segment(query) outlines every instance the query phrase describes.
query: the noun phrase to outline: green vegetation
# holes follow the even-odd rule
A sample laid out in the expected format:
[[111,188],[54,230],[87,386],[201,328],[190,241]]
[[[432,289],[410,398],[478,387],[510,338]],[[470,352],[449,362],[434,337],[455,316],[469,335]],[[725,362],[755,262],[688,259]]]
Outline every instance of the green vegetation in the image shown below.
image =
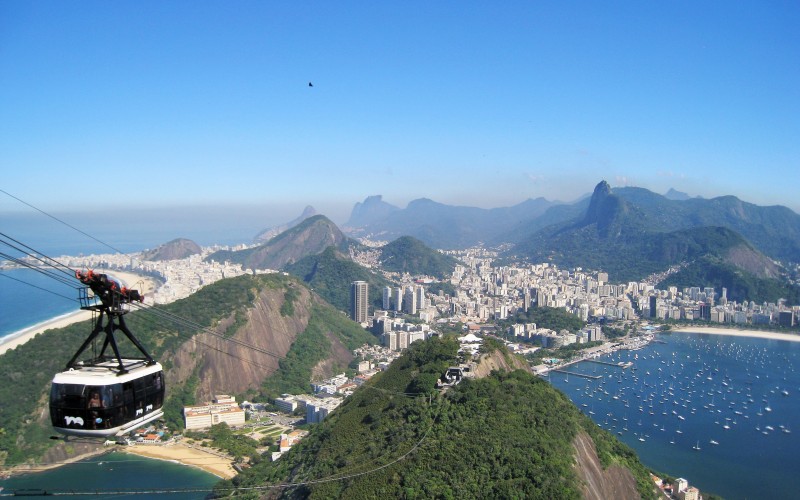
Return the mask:
[[284,296],[284,301],[280,309],[281,316],[288,317],[293,316],[294,312],[294,304],[299,295],[299,294],[296,288],[292,286],[288,286],[286,290]]
[[567,330],[572,333],[576,333],[587,324],[577,316],[569,312],[562,308],[542,307],[532,307],[526,312],[520,310],[514,317],[500,324],[503,331],[507,332],[511,324],[530,323],[535,323],[538,328],[546,328],[558,332],[562,330]]
[[308,286],[329,303],[341,311],[346,312],[350,311],[350,286],[353,281],[366,281],[369,285],[369,293],[373,307],[382,307],[381,289],[390,284],[382,277],[373,273],[337,251],[334,247],[329,247],[320,254],[306,257],[286,267],[287,272],[302,279]]
[[445,295],[452,297],[456,296],[456,287],[449,282],[445,281],[441,281],[439,282],[434,282],[426,285],[427,291],[432,294],[438,294],[441,292]]
[[381,266],[385,271],[432,276],[442,279],[450,276],[458,261],[452,257],[438,252],[428,247],[420,241],[410,236],[403,236],[389,243],[381,248]]
[[602,326],[601,328],[604,335],[607,339],[614,339],[626,336],[629,331],[629,327],[627,326],[623,329],[618,328],[609,326]]
[[211,440],[211,446],[221,450],[234,457],[235,462],[240,462],[243,457],[248,457],[253,455],[257,455],[256,450],[258,446],[258,441],[238,433],[234,433],[225,422],[212,426],[207,433]]
[[[375,377],[346,401],[321,424],[313,427],[309,436],[277,462],[262,461],[230,481],[221,482],[216,489],[219,496],[226,496],[232,487],[244,488],[274,484],[297,483],[344,476],[348,479],[324,481],[271,491],[276,496],[296,498],[580,498],[580,485],[575,470],[573,441],[579,431],[589,432],[597,441],[601,459],[607,464],[621,464],[631,467],[643,498],[653,498],[654,494],[645,470],[631,450],[583,416],[565,396],[547,383],[521,370],[510,373],[495,373],[486,378],[475,380],[466,379],[442,396],[434,393],[432,383],[425,375],[442,369],[455,361],[457,345],[452,339],[434,339],[414,345],[385,372]],[[240,496],[248,498],[258,493],[241,492]],[[414,387],[418,392],[408,393]]]
[[313,304],[310,321],[305,331],[296,338],[285,358],[279,360],[279,369],[263,383],[259,399],[273,398],[285,393],[299,394],[308,392],[313,367],[329,355],[331,348],[330,336],[334,336],[346,346],[349,351],[366,343],[376,343],[375,337],[327,305]]

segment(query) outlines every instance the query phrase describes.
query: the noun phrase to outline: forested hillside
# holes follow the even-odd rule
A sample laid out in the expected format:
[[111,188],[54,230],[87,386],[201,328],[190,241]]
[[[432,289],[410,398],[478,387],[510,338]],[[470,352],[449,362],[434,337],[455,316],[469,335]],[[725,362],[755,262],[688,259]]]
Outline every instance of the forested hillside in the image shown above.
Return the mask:
[[[547,383],[522,370],[506,373],[495,372],[486,378],[464,381],[442,395],[433,388],[436,380],[455,359],[458,343],[449,339],[436,339],[414,344],[390,368],[359,389],[323,423],[313,429],[311,435],[276,462],[263,462],[217,487],[219,496],[227,495],[231,488],[244,488],[238,494],[254,498],[262,495],[300,498],[581,498],[585,485],[579,478],[586,459],[575,450],[577,436],[590,435],[603,467],[629,471],[620,475],[629,479],[615,486],[620,493],[629,488],[633,496],[655,497],[647,473],[632,451],[583,416],[566,397]],[[295,485],[283,488],[269,485]]]
[[381,248],[381,267],[386,271],[402,273],[411,273],[417,275],[427,275],[442,279],[450,276],[455,266],[458,262],[455,258],[438,252],[428,247],[421,241],[409,236],[403,236],[387,244]]
[[308,256],[295,263],[286,266],[286,271],[300,278],[306,283],[319,295],[329,303],[341,311],[348,312],[350,305],[350,284],[354,281],[366,281],[369,285],[370,304],[380,309],[382,299],[379,291],[390,283],[380,275],[354,262],[331,246],[320,254]]

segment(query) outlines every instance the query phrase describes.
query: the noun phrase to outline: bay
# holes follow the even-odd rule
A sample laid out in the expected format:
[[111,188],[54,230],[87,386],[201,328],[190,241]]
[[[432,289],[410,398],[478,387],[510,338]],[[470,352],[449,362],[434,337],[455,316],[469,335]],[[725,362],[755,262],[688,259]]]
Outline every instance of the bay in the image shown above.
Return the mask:
[[657,341],[638,351],[620,351],[597,359],[609,363],[632,362],[632,367],[627,369],[585,361],[568,369],[597,379],[552,373],[549,380],[596,422],[635,450],[646,466],[674,477],[683,477],[703,491],[720,495],[727,499],[748,498],[792,498],[800,488],[800,455],[796,451],[800,445],[800,375],[796,369],[800,360],[800,343],[695,333],[659,334]]
[[[3,493],[27,489],[43,489],[51,493],[69,493],[70,498],[82,499],[166,497],[172,499],[193,499],[204,498],[219,478],[200,469],[167,461],[148,459],[120,452],[113,452],[53,469],[14,477],[0,481]],[[154,493],[155,490],[172,490],[168,495]]]

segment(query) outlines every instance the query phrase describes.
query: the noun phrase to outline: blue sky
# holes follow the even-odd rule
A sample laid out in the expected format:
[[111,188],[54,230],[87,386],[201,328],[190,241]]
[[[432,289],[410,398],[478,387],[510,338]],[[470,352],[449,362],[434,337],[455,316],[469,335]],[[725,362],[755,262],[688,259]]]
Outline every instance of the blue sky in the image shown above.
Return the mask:
[[[399,207],[421,196],[450,204],[489,207],[513,205],[533,196],[570,201],[588,192],[603,178],[613,186],[636,185],[664,194],[670,187],[704,197],[732,194],[756,204],[782,204],[800,212],[797,190],[800,174],[800,5],[796,2],[158,2],[52,2],[0,1],[0,165],[3,189],[46,210],[61,212],[127,207],[156,208],[173,206],[260,207],[286,221],[309,203],[339,223],[345,221],[354,203],[376,193]],[[11,199],[0,199],[0,211],[19,207]]]

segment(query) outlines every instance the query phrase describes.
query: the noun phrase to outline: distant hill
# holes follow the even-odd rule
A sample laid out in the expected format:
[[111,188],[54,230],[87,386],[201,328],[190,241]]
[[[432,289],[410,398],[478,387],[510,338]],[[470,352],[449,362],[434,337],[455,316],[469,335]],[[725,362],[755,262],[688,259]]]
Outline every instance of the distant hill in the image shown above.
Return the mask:
[[258,233],[254,238],[254,242],[259,243],[268,241],[279,234],[291,228],[296,226],[305,220],[313,216],[318,214],[312,205],[307,205],[301,215],[288,223],[265,229]]
[[365,281],[369,284],[368,291],[373,309],[382,307],[382,299],[381,290],[390,283],[381,276],[350,260],[349,256],[341,253],[331,246],[327,248],[320,254],[306,256],[295,263],[286,266],[285,270],[301,279],[326,301],[341,311],[348,312],[350,308],[350,284],[354,281]]
[[[620,195],[604,181],[597,185],[585,213],[581,216],[541,229],[519,244],[512,252],[525,256],[534,262],[554,262],[565,267],[583,267],[607,271],[614,281],[621,282],[640,279],[679,263],[704,262],[708,265],[713,262],[736,269],[736,273],[722,272],[722,268],[711,266],[705,275],[726,276],[728,289],[744,289],[737,281],[743,280],[761,284],[745,287],[754,290],[780,290],[773,281],[780,276],[780,268],[760,252],[737,232],[726,227],[706,226],[666,230],[682,225],[663,213],[654,213],[653,206],[657,203],[687,203],[695,201],[673,202],[640,188],[622,188]],[[681,286],[704,286],[711,281],[685,283]],[[660,217],[663,223],[653,224],[655,217]]]
[[[456,363],[457,342],[452,339],[435,339],[414,343],[397,361],[357,390],[322,423],[312,428],[310,435],[275,462],[262,461],[241,473],[236,479],[218,484],[220,494],[233,485],[244,488],[292,483],[298,486],[269,490],[277,498],[611,498],[656,498],[655,487],[633,451],[581,413],[564,394],[527,371],[525,362],[503,349],[486,351],[475,368],[476,379],[466,379],[441,395],[433,386],[448,367]],[[337,476],[340,480],[316,481]]]
[[184,259],[192,255],[197,255],[201,253],[202,249],[198,244],[191,240],[183,238],[178,238],[160,246],[155,249],[143,252],[141,256],[142,260],[157,261]]
[[365,227],[387,218],[391,214],[401,209],[382,200],[382,195],[368,196],[363,202],[357,202],[353,208],[350,217],[344,227],[356,229]]
[[442,279],[449,278],[458,262],[455,258],[441,253],[428,247],[418,239],[408,236],[403,236],[381,247],[380,252],[380,264],[382,269],[392,272],[407,273],[414,275],[427,275]]
[[333,222],[323,215],[315,215],[274,237],[262,245],[238,251],[219,251],[208,256],[205,260],[226,261],[241,264],[248,269],[280,269],[309,255],[315,255],[320,253],[330,246],[342,250],[346,250],[350,244],[356,244],[346,237]]
[[447,205],[428,199],[418,199],[410,202],[405,209],[394,209],[374,197],[370,197],[362,204],[356,204],[346,229],[351,234],[355,236],[370,235],[379,239],[391,240],[403,236],[412,236],[434,248],[449,249],[464,248],[491,241],[495,241],[498,236],[511,232],[541,215],[549,208],[556,204],[543,198],[531,199],[511,207],[487,209],[472,207]]

